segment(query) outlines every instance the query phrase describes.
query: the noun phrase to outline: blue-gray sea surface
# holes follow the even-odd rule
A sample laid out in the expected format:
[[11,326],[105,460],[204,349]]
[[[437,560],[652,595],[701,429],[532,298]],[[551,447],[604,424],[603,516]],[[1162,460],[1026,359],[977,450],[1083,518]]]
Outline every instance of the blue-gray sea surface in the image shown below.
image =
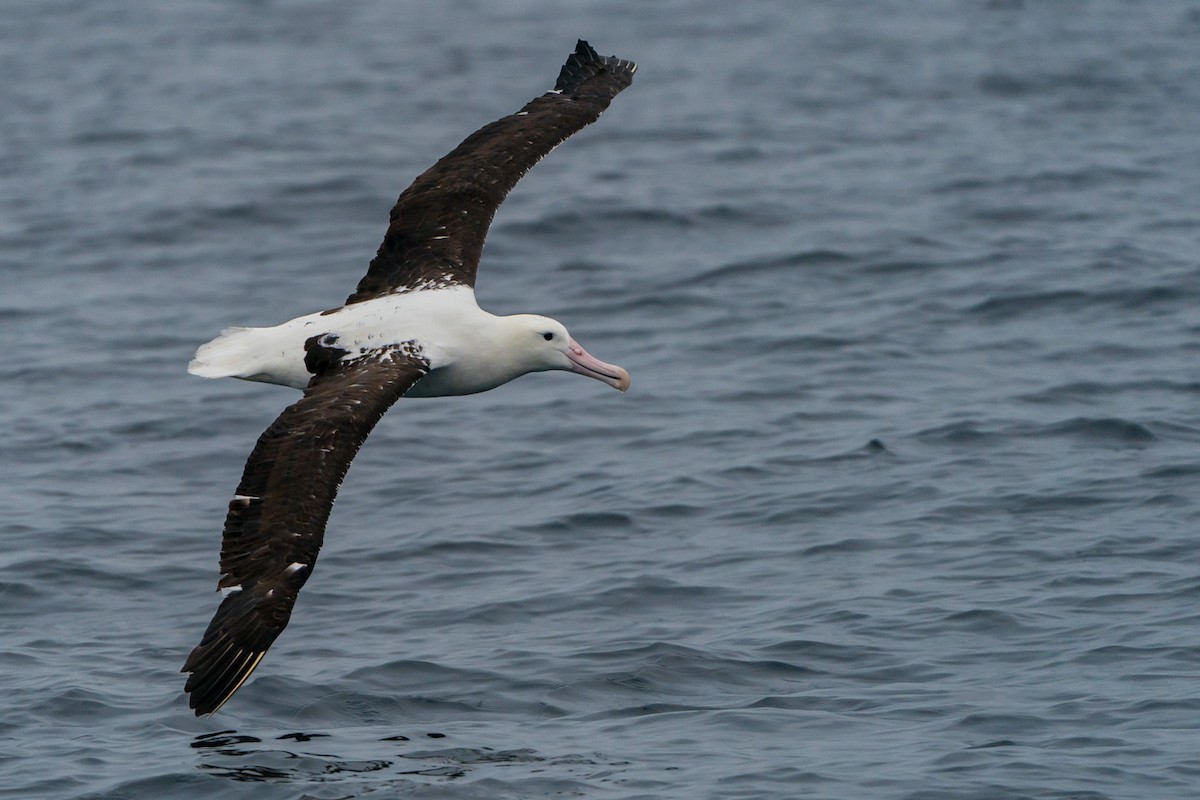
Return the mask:
[[[303,2],[6,2],[0,32],[0,426],[4,430],[0,575],[0,791],[19,798],[1129,798],[1193,798],[1200,779],[1200,7],[1194,0],[891,0],[887,2]],[[341,303],[367,267],[399,190],[467,134],[549,88],[577,37],[641,65],[636,81],[601,119],[533,170],[499,211],[477,287],[485,309],[557,316],[588,349],[634,375],[628,395],[561,373],[532,375],[484,396],[400,402],[379,425],[351,470],[330,522],[322,559],[285,632],[253,678],[217,717],[197,719],[188,711],[179,667],[211,617],[224,510],[255,438],[296,394],[280,387],[193,378],[184,369],[195,347],[231,324],[269,324]]]

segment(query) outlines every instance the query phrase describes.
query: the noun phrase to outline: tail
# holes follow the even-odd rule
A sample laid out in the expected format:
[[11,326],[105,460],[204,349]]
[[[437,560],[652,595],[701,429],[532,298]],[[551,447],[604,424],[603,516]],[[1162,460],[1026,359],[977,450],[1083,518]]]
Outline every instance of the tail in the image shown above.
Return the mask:
[[263,329],[243,327],[231,327],[222,331],[221,335],[200,347],[188,366],[188,373],[206,378],[237,377],[243,378],[256,372],[255,363],[260,357],[261,347],[255,333]]

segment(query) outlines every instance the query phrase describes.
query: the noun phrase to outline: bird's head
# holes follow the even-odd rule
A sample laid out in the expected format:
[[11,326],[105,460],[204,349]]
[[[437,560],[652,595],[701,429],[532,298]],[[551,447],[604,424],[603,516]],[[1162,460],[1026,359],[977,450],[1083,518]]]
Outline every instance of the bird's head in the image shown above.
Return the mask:
[[618,366],[601,361],[592,356],[571,337],[563,324],[551,318],[535,315],[517,315],[508,318],[511,322],[510,334],[513,338],[513,344],[522,353],[530,371],[564,370],[578,373],[601,381],[623,392],[630,387],[630,376],[626,370]]

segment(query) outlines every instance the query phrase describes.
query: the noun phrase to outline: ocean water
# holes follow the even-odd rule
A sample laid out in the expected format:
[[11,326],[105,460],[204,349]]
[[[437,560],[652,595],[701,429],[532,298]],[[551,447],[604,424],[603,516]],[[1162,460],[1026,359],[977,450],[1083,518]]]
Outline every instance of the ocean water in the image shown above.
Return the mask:
[[[49,2],[5,4],[0,36],[0,420],[5,478],[0,484],[0,794],[17,798],[1137,798],[1191,798],[1200,784],[1200,369],[1200,5],[1190,0],[891,0],[875,2],[330,2]],[[476,398],[402,401],[384,418],[351,469],[332,517],[319,567],[256,677],[214,718],[189,713],[178,669],[212,615],[223,512],[254,440],[295,393],[283,388],[187,376],[192,350],[230,324],[269,324],[339,303],[366,269],[398,191],[463,137],[548,88],[577,37],[641,65],[636,81],[602,118],[532,170],[500,210],[487,245],[477,294],[496,313],[534,311],[559,317],[591,352],[632,372],[627,396],[564,374],[533,375]]]

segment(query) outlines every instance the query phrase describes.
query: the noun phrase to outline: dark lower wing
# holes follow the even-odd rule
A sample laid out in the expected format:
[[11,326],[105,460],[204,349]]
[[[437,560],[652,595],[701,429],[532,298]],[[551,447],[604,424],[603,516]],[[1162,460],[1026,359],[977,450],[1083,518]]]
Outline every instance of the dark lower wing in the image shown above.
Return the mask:
[[523,175],[558,144],[598,118],[620,91],[630,85],[637,67],[632,61],[600,56],[582,39],[561,70],[555,89],[531,101],[519,111],[479,129],[420,176],[402,193],[391,212],[389,228],[374,260],[347,303],[359,302],[405,289],[454,284],[473,286],[484,239],[497,208]]
[[339,360],[344,351],[322,348],[313,337],[308,351],[316,374],[301,400],[284,410],[259,439],[247,462],[224,526],[219,588],[227,593],[198,645],[193,649],[181,671],[192,673],[184,686],[196,715],[214,713],[243,684],[288,622],[297,594],[311,573],[321,545],[328,516],[343,477],[363,441],[388,408],[428,371],[428,363],[408,347],[386,348],[349,361]]

